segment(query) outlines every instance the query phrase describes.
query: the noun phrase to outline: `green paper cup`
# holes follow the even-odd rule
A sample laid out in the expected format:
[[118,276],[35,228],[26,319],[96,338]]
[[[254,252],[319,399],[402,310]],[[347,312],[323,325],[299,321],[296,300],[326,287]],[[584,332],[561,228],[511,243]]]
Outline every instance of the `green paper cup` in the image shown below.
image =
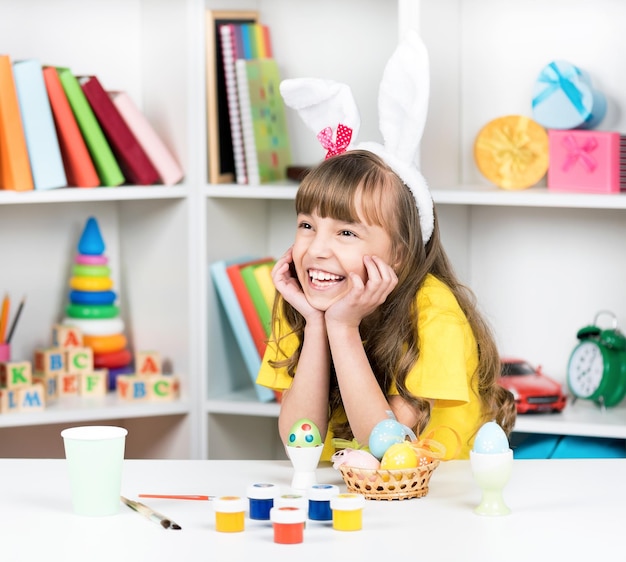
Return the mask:
[[68,466],[73,509],[76,514],[87,516],[106,516],[118,513],[120,504],[122,468],[127,430],[121,427],[109,426],[81,426],[64,429],[61,433],[64,442],[65,454]]

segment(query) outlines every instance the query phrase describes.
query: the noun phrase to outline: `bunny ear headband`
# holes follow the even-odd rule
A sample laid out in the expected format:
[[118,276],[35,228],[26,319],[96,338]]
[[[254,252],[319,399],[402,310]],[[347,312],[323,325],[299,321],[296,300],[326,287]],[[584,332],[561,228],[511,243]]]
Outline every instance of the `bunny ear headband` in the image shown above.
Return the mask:
[[410,189],[416,201],[424,245],[430,239],[434,226],[433,200],[425,180],[415,163],[417,153],[425,125],[429,93],[429,63],[426,48],[416,32],[410,29],[387,62],[379,89],[379,125],[384,144],[373,142],[354,143],[360,128],[360,116],[350,88],[344,84],[332,81],[312,78],[289,79],[281,82],[280,91],[286,105],[296,110],[306,125],[316,133],[319,141],[327,151],[326,158],[354,149],[363,149],[374,153],[383,159]]

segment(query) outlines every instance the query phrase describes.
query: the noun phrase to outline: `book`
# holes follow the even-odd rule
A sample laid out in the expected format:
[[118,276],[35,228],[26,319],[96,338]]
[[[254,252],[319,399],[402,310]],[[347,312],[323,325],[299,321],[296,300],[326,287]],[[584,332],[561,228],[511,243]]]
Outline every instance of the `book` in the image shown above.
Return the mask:
[[123,173],[92,109],[78,81],[69,68],[63,67],[58,67],[57,72],[67,98],[69,102],[98,174],[102,186],[113,187],[123,184],[125,180]]
[[269,337],[271,330],[272,308],[268,303],[263,293],[263,290],[259,284],[255,275],[255,271],[262,266],[266,266],[273,267],[275,261],[273,258],[269,258],[261,263],[247,264],[240,266],[240,272],[255,309],[260,320],[266,338]]
[[267,336],[254,302],[243,277],[240,268],[260,262],[262,260],[254,260],[241,263],[235,263],[227,266],[226,271],[238,301],[248,327],[260,357],[263,357],[267,344]]
[[237,80],[248,181],[249,184],[257,184],[286,179],[287,168],[291,163],[291,156],[284,104],[279,91],[280,76],[276,60],[268,58],[249,60],[240,59],[236,61]]
[[33,190],[34,188],[25,136],[19,107],[19,103],[15,86],[12,61],[9,55],[0,55],[0,189],[23,191]]
[[118,111],[156,169],[161,180],[164,185],[174,185],[180,182],[184,176],[183,170],[172,153],[152,126],[150,122],[128,94],[123,91],[109,91],[108,94]]
[[65,172],[60,148],[49,99],[44,81],[42,65],[39,60],[33,58],[13,62],[13,72],[29,159],[34,189],[41,190],[58,188],[67,186],[67,178]]
[[272,262],[267,264],[261,264],[253,270],[258,285],[266,302],[267,307],[272,310],[275,298],[276,291],[271,274],[274,265]]
[[222,62],[224,70],[224,74],[230,131],[235,169],[236,182],[243,185],[247,183],[245,155],[243,140],[243,136],[237,90],[235,61],[242,56],[242,46],[237,45],[235,28],[240,26],[232,24],[221,24],[219,28],[222,50]]
[[68,186],[89,188],[100,186],[100,181],[98,175],[80,130],[62,86],[56,68],[52,66],[44,66],[42,71],[55,125]]
[[127,181],[136,185],[151,185],[159,181],[159,176],[157,171],[139,143],[122,117],[96,75],[77,77],[78,81],[106,137]]
[[248,261],[247,259],[228,261],[223,260],[214,262],[210,266],[210,273],[218,296],[238,345],[259,400],[263,402],[269,402],[275,400],[275,393],[270,389],[257,384],[256,380],[261,364],[261,357],[250,333],[240,305],[226,270],[229,265],[239,262]]

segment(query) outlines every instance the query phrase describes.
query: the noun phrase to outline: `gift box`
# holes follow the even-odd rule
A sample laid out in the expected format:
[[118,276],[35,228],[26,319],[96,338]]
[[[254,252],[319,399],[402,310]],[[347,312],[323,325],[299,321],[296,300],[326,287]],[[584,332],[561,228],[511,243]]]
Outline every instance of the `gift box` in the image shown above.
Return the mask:
[[487,179],[503,189],[516,190],[528,188],[538,183],[545,175],[548,168],[549,158],[548,135],[544,128],[529,117],[518,115],[509,115],[494,119],[486,124],[477,135],[474,145],[474,159],[479,170]]
[[624,175],[624,145],[625,137],[616,132],[572,130],[548,130],[549,146],[549,163],[547,185],[549,190],[565,192],[609,193],[618,193],[626,187]]
[[603,93],[592,87],[591,79],[587,73],[576,66],[566,61],[553,61],[542,69],[534,85],[532,95],[532,106],[533,118],[546,128],[559,129],[593,129],[601,122],[606,113],[606,98]]

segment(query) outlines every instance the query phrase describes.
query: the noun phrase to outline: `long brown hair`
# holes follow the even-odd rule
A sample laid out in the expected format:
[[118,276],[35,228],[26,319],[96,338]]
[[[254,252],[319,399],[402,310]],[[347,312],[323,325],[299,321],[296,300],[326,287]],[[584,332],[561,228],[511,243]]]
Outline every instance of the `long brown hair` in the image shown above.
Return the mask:
[[[479,362],[475,377],[477,391],[482,405],[483,421],[496,420],[508,435],[512,430],[515,420],[515,407],[512,395],[496,383],[500,369],[499,354],[490,328],[478,310],[474,294],[458,280],[441,243],[436,212],[434,232],[427,244],[423,244],[418,210],[412,193],[382,159],[368,151],[353,150],[326,160],[304,177],[297,193],[295,203],[297,213],[313,214],[351,222],[361,222],[356,204],[358,198],[361,215],[367,222],[385,228],[392,240],[392,257],[398,279],[397,286],[380,307],[362,321],[360,328],[365,350],[380,387],[386,394],[393,380],[401,397],[414,405],[420,416],[415,430],[418,435],[430,419],[430,406],[427,400],[412,395],[406,388],[407,375],[419,356],[416,295],[428,273],[432,274],[450,288],[467,318],[477,342]],[[274,366],[285,366],[291,377],[295,375],[303,340],[304,320],[286,301],[279,297],[275,304],[301,342],[297,351],[283,362],[274,362]],[[329,418],[343,406],[338,386],[333,376],[329,393]],[[332,427],[335,436],[350,439],[352,434],[346,422]],[[278,346],[281,340],[274,334]]]

